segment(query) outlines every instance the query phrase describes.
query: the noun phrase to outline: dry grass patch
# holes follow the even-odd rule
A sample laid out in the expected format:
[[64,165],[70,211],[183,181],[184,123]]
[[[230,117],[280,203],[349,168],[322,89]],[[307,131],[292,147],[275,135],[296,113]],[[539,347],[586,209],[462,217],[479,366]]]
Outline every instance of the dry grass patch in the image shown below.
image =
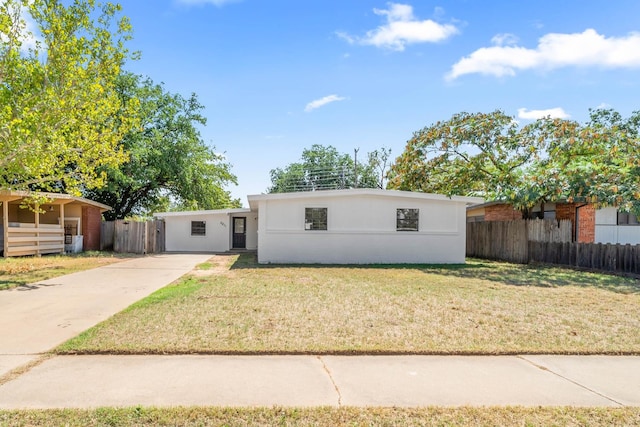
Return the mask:
[[85,252],[85,253],[69,255],[47,255],[40,257],[34,257],[30,256],[24,257],[0,258],[0,290],[21,286],[75,272],[98,267],[121,261],[122,259],[130,256],[105,252]]
[[[472,260],[465,266],[260,267],[243,255],[231,267],[214,275],[202,277],[191,276],[176,284],[165,288],[60,347],[59,353],[136,353],[301,354],[510,354],[533,353],[578,354],[640,354],[640,287],[637,280],[554,268],[525,266]],[[228,263],[229,257],[216,257],[217,262]]]
[[73,409],[57,410],[0,411],[0,426],[45,426],[54,425],[77,426],[145,426],[149,425],[164,426],[274,426],[423,426],[495,426],[499,425],[524,426],[627,426],[640,424],[640,408],[572,408],[568,407],[548,408],[498,407],[476,408],[465,407],[457,408],[418,408],[412,409],[392,408],[194,408],[102,408],[91,410],[77,410]]

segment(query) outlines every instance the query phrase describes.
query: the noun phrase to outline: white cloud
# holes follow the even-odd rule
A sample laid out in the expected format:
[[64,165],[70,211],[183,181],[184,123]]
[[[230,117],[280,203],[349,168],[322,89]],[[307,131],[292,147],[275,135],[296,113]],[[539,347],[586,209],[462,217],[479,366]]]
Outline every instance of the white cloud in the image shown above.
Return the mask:
[[494,36],[491,40],[492,43],[497,46],[503,46],[516,45],[518,41],[518,37],[514,35],[509,33],[504,33],[502,34],[498,34]]
[[332,95],[326,96],[322,98],[309,102],[306,106],[304,111],[309,112],[313,110],[333,102],[345,100],[347,98],[333,94]]
[[[499,77],[506,76],[514,76],[517,71],[531,69],[552,69],[571,66],[587,67],[592,66],[607,68],[640,68],[640,33],[631,33],[625,37],[608,37],[598,34],[594,29],[588,29],[583,32],[570,34],[550,33],[540,38],[538,45],[534,50],[513,45],[506,46],[498,45],[479,49],[458,61],[452,68],[446,78],[452,80],[466,74],[477,73]],[[501,40],[494,37],[494,42]]]
[[[370,45],[399,51],[403,51],[408,44],[432,42],[438,42],[446,39],[460,32],[453,24],[440,24],[432,20],[418,20],[414,15],[412,6],[404,4],[388,3],[388,9],[373,9],[375,14],[386,17],[386,23],[373,30],[368,31],[363,37],[353,36],[343,32],[336,32],[337,35],[352,44]],[[436,14],[442,14],[442,9],[437,9]]]
[[559,107],[555,108],[538,110],[529,110],[525,108],[518,108],[518,118],[523,119],[530,120],[534,120],[547,117],[563,119],[567,119],[571,116]]
[[176,0],[180,3],[188,5],[194,5],[211,4],[220,7],[226,4],[239,2],[243,0]]

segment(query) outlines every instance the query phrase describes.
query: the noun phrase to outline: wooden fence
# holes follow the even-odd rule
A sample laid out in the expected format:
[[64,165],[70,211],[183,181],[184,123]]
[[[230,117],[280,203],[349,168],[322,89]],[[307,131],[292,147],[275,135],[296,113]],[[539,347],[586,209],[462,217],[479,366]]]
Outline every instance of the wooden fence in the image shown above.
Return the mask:
[[479,222],[467,223],[466,242],[466,252],[467,256],[489,259],[503,260],[518,263],[526,263],[528,258],[527,233],[526,221],[508,221],[502,222],[488,221],[486,222]]
[[625,273],[640,274],[640,245],[605,244],[566,242],[562,243],[544,242],[531,242],[529,244],[529,262],[535,262],[556,264],[595,270]]
[[110,222],[103,222],[102,226],[101,241],[101,248],[105,250],[111,249],[115,252],[143,254],[160,253],[165,251],[165,225],[163,220],[151,220],[143,222],[126,220],[118,220]]
[[526,264],[532,262],[562,265],[593,270],[635,274],[640,274],[640,245],[630,245],[579,243],[571,241],[572,229],[570,221],[540,220],[517,220],[500,222],[473,222],[467,224],[467,256]]
[[508,261],[518,263],[527,263],[529,259],[529,241],[535,241],[570,242],[572,231],[571,222],[567,220],[558,221],[552,220],[516,220],[514,221],[498,221],[476,222],[467,223],[466,242],[466,250],[467,256]]
[[101,251],[106,250],[113,250],[114,237],[115,229],[115,221],[104,221],[101,223],[100,248]]

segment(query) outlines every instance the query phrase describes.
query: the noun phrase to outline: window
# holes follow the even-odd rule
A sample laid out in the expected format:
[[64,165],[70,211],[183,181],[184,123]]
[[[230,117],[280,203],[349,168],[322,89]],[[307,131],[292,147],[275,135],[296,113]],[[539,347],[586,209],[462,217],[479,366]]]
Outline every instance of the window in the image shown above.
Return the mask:
[[473,215],[467,217],[467,221],[468,223],[475,222],[484,222],[485,220],[485,219],[484,215]]
[[418,231],[419,209],[399,208],[401,209],[397,209],[397,223],[396,227],[397,231]]
[[637,216],[633,214],[625,212],[618,212],[617,215],[617,224],[620,225],[640,225],[639,221]]
[[305,208],[305,230],[327,230],[327,208]]
[[204,221],[191,221],[191,235],[194,236],[205,236],[206,234],[206,222]]

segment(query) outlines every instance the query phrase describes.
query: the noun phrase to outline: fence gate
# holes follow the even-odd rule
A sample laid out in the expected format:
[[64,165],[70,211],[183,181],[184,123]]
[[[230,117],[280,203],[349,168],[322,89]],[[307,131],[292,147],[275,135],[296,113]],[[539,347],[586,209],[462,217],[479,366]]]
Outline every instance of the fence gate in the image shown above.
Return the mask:
[[108,249],[112,248],[114,252],[142,254],[159,253],[164,252],[165,248],[165,225],[163,220],[151,220],[143,222],[126,220],[118,220],[111,222],[104,222],[102,228],[103,232],[101,238],[101,248]]

